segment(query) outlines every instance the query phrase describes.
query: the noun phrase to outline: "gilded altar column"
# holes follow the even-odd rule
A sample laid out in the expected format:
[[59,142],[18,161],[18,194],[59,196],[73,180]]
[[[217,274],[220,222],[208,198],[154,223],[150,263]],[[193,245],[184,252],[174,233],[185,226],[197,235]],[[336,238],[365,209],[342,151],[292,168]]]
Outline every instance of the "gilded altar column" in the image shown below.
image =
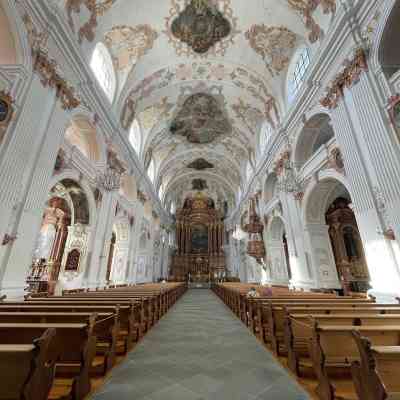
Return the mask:
[[211,226],[209,223],[208,228],[208,253],[210,254],[212,253],[212,249],[211,242],[212,242],[211,237]]
[[182,223],[178,222],[176,227],[177,241],[178,251],[178,255],[182,254],[181,253],[181,224]]

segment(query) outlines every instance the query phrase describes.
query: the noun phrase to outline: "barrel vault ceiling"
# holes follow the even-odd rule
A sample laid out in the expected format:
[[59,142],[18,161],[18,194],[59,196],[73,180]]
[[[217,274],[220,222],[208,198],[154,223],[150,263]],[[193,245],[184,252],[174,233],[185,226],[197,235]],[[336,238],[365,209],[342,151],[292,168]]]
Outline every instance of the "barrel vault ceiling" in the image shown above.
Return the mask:
[[[112,56],[117,76],[117,94],[112,105],[128,135],[130,125],[135,118],[139,123],[142,138],[140,156],[145,166],[154,158],[156,169],[155,189],[160,190],[167,206],[172,199],[179,204],[187,193],[193,190],[193,179],[204,179],[207,183],[207,189],[214,197],[229,201],[230,207],[234,207],[238,191],[244,188],[246,167],[249,160],[254,164],[257,136],[264,123],[276,128],[285,114],[286,104],[286,85],[288,65],[296,49],[306,43],[313,49],[318,45],[318,40],[332,17],[335,0],[316,1],[311,14],[307,0],[97,0],[97,26],[93,28],[94,36],[82,41],[82,47],[89,57],[99,40],[104,43]],[[82,6],[80,13],[70,11],[70,22],[76,26],[86,26],[90,13]],[[67,0],[74,2],[85,3],[85,0]]]

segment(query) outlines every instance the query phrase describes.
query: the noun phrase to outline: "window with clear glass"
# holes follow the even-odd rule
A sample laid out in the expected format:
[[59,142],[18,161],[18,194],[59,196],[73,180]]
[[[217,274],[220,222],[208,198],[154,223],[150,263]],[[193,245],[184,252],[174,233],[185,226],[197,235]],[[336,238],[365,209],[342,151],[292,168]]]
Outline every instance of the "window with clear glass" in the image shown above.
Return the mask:
[[140,152],[141,140],[141,132],[139,124],[137,120],[134,120],[134,121],[131,127],[129,135],[129,141],[131,145],[135,151],[138,156]]
[[288,84],[289,99],[290,103],[294,98],[303,83],[306,72],[310,64],[310,60],[309,51],[307,48],[303,48],[298,54],[295,61],[295,65]]
[[149,165],[148,170],[147,172],[150,179],[154,184],[155,176],[155,164],[153,159],[152,159]]
[[90,65],[93,72],[97,80],[105,93],[111,102],[113,101],[114,95],[116,88],[116,80],[114,68],[112,59],[107,49],[104,44],[98,43],[95,48],[92,57]]

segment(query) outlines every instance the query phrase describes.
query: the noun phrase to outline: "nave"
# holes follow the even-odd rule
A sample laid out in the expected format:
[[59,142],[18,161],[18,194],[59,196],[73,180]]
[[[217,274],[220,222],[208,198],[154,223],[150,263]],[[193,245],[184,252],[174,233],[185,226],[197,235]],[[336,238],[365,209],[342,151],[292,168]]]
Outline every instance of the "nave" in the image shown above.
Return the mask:
[[245,327],[211,291],[194,289],[187,292],[170,311],[129,355],[125,361],[114,369],[106,384],[98,390],[91,400],[108,400],[112,399],[127,400],[212,400],[259,400],[263,399],[286,400],[305,400],[310,398],[306,394]]

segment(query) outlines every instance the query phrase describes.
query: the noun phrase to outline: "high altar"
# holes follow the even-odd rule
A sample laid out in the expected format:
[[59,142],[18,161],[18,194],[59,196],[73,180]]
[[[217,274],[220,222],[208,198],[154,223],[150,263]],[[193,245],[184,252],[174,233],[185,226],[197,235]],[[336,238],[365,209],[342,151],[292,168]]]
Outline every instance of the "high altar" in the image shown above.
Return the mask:
[[224,276],[226,272],[225,257],[223,249],[224,237],[224,226],[222,213],[215,208],[214,200],[199,193],[194,197],[189,197],[185,200],[183,208],[179,209],[176,214],[176,237],[178,249],[172,259],[172,263],[170,271],[170,278],[179,281],[187,281],[195,283],[208,283]]

